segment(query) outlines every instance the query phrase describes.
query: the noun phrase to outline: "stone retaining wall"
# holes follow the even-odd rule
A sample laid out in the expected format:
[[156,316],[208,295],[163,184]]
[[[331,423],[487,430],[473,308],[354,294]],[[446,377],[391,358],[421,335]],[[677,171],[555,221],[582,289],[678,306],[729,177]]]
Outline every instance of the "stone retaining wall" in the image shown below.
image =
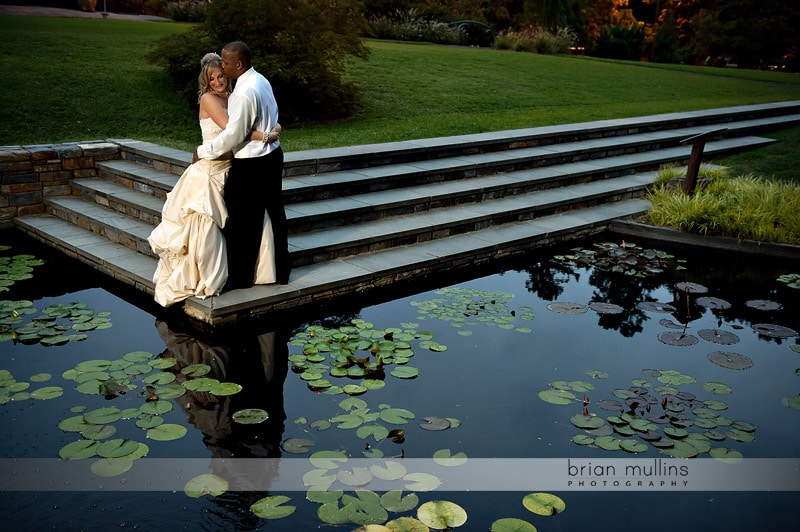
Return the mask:
[[120,147],[116,142],[98,140],[76,143],[21,146],[0,146],[0,228],[11,228],[15,216],[43,213],[45,209],[44,202],[45,198],[71,194],[71,180],[75,178],[97,177],[97,172],[95,166],[95,162],[120,158]]

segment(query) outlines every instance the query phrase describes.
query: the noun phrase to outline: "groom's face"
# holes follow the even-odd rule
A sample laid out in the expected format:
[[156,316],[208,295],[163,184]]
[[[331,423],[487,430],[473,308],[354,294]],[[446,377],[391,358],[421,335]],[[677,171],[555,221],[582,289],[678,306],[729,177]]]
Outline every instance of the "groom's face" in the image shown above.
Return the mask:
[[238,55],[224,49],[221,54],[222,62],[222,68],[225,75],[229,78],[234,79],[238,78],[241,73],[241,62],[238,57]]

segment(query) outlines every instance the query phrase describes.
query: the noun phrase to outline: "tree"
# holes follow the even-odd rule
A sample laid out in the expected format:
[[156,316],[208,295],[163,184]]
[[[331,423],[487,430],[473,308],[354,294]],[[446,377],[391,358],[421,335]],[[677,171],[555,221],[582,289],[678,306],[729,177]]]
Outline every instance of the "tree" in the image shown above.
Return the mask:
[[253,52],[253,66],[270,79],[280,106],[281,122],[324,120],[348,116],[358,110],[358,95],[356,87],[344,81],[345,59],[349,56],[367,59],[368,51],[362,39],[367,27],[361,0],[218,0],[208,5],[206,21],[187,33],[162,39],[149,56],[151,60],[164,64],[179,91],[188,102],[196,103],[196,81],[199,58],[208,51],[220,51],[224,44],[237,40],[245,41]]

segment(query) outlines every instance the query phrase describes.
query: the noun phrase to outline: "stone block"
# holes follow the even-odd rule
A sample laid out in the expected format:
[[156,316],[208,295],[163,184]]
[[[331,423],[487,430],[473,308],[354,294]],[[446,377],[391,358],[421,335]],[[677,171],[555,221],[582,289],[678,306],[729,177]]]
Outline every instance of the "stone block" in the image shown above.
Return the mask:
[[10,172],[28,172],[32,170],[33,166],[32,161],[28,159],[25,160],[8,162],[6,163],[0,163],[0,169],[3,173]]
[[36,204],[42,202],[42,191],[29,191],[31,192],[13,193],[9,194],[9,201],[11,206],[17,207]]
[[32,160],[39,162],[45,161],[46,162],[57,162],[60,157],[57,151],[50,145],[43,145],[41,146],[33,146],[28,149]]
[[38,175],[34,173],[26,173],[22,174],[7,175],[2,177],[0,184],[5,185],[11,185],[19,183],[27,183],[38,182]]
[[30,160],[31,158],[29,151],[17,146],[12,147],[4,147],[0,148],[0,162],[14,162],[21,161]]
[[91,157],[78,157],[76,158],[67,158],[62,160],[62,165],[63,169],[68,170],[72,170],[92,168],[94,167],[94,159]]
[[117,144],[106,142],[98,142],[94,143],[79,144],[77,145],[82,149],[85,156],[95,157],[106,156],[116,156],[119,152],[119,147]]

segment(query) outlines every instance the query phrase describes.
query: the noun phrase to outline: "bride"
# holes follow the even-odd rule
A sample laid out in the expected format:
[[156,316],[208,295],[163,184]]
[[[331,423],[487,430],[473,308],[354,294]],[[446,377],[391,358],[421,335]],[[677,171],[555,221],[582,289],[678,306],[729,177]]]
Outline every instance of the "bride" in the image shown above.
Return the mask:
[[[231,161],[229,157],[215,160],[201,159],[188,167],[168,194],[162,210],[161,221],[148,238],[152,250],[160,257],[154,276],[154,297],[157,303],[166,307],[193,296],[203,298],[220,294],[229,276],[225,241],[221,231],[228,218],[223,192]],[[231,84],[223,72],[221,57],[213,52],[202,57],[199,78],[199,121],[204,143],[214,138],[226,127],[228,120],[227,105]],[[268,216],[265,212],[261,249],[254,274],[254,284],[275,283],[275,264],[272,227]],[[248,139],[252,141],[273,142],[280,136],[280,124],[269,132],[252,131]]]

